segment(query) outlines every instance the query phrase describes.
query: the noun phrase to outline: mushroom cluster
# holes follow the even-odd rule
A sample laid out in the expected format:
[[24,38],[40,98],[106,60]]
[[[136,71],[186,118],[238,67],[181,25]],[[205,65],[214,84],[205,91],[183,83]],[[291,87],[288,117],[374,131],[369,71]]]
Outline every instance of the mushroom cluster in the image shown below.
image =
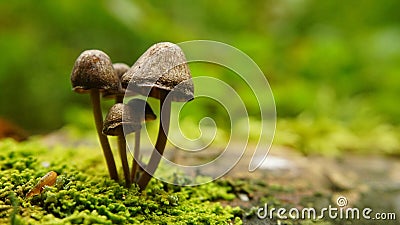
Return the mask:
[[[167,42],[161,42],[150,47],[131,67],[122,63],[112,64],[110,57],[102,51],[96,50],[85,50],[76,60],[71,76],[72,89],[78,93],[90,93],[97,133],[107,165],[110,177],[115,180],[119,179],[113,154],[107,136],[118,136],[118,147],[126,186],[128,187],[135,182],[141,190],[145,189],[156,170],[163,154],[166,145],[170,121],[171,101],[187,102],[194,98],[194,89],[191,75],[183,52],[177,45]],[[124,97],[130,97],[138,95],[160,99],[160,116],[157,140],[147,165],[140,163],[144,167],[139,169],[140,151],[140,131],[143,123],[148,121],[155,120],[156,116],[150,106],[145,100],[134,98],[124,104]],[[135,133],[135,143],[132,163],[130,168],[127,155],[126,134]],[[109,110],[103,122],[100,100],[101,95],[104,98],[115,98],[115,103]]]

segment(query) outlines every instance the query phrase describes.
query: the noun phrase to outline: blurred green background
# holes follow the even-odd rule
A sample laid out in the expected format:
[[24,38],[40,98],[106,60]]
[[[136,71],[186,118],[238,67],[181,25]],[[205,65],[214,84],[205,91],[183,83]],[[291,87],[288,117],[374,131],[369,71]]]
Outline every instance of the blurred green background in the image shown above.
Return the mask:
[[[344,151],[373,151],[399,155],[400,111],[398,100],[400,92],[400,0],[371,0],[347,2],[309,0],[253,1],[190,1],[176,0],[169,1],[121,0],[109,1],[87,0],[83,1],[73,0],[9,1],[1,0],[0,5],[0,116],[16,123],[33,134],[50,132],[67,124],[76,123],[84,128],[92,126],[88,97],[71,92],[70,73],[75,60],[84,49],[100,49],[106,52],[114,62],[124,62],[130,65],[151,45],[161,41],[180,42],[189,40],[206,39],[220,41],[238,48],[250,56],[260,67],[270,82],[277,104],[278,122],[275,143],[295,147],[306,153],[323,152],[334,154]],[[202,108],[204,114],[219,114],[210,108]]]

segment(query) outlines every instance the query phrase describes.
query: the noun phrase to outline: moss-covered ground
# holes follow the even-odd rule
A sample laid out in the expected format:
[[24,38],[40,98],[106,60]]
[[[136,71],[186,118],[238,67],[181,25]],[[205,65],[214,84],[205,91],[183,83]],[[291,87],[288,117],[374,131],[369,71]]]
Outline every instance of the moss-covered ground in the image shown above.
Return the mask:
[[[43,138],[20,143],[10,140],[0,140],[0,224],[269,224],[288,224],[295,225],[318,224],[322,225],[333,224],[375,224],[374,221],[356,220],[330,220],[326,219],[278,220],[275,214],[272,219],[262,219],[257,216],[257,211],[266,204],[271,208],[292,208],[313,207],[317,209],[331,205],[335,206],[337,195],[347,196],[352,207],[372,207],[375,211],[392,212],[397,208],[395,199],[400,193],[396,182],[398,162],[381,157],[365,158],[355,158],[337,160],[320,157],[312,157],[303,162],[305,158],[293,155],[280,149],[281,154],[290,158],[293,165],[297,165],[297,170],[276,172],[262,170],[254,174],[243,173],[240,165],[224,178],[199,186],[176,186],[153,179],[146,190],[141,192],[134,186],[128,189],[124,185],[123,181],[115,182],[109,178],[101,151],[96,145],[68,141],[60,147],[59,138],[56,145],[43,144]],[[55,185],[50,187],[46,186],[41,194],[27,198],[27,194],[48,171],[55,171],[58,175]],[[379,177],[389,184],[378,186],[371,184],[371,180],[379,181]],[[188,181],[179,174],[170,174],[175,179]],[[396,221],[383,221],[387,224],[396,224]],[[159,171],[169,171],[162,166]],[[372,164],[363,166],[365,161]],[[209,179],[204,176],[197,179]],[[383,162],[386,166],[381,168]],[[354,174],[348,173],[350,169]]]
[[[231,187],[220,183],[210,183],[197,187],[182,187],[166,184],[154,179],[145,191],[141,192],[134,186],[128,189],[124,187],[123,183],[118,183],[108,178],[102,159],[100,154],[91,154],[81,149],[46,148],[36,142],[16,143],[10,140],[0,141],[0,224],[139,224],[241,224],[242,209],[223,206],[218,202],[222,200],[229,201],[236,197],[231,192]],[[46,186],[41,194],[28,198],[24,197],[43,175],[52,170],[58,173],[57,183],[50,187]]]

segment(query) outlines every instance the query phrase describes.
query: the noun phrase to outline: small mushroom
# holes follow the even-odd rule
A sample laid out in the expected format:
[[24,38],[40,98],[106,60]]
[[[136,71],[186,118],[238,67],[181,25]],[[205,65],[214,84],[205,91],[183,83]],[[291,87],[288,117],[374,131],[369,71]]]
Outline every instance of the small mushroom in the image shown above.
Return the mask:
[[[116,92],[110,91],[112,92],[106,92],[108,91],[103,92],[103,97],[106,98],[113,98],[115,99],[115,103],[123,103],[123,101],[125,94],[125,89],[121,87],[120,91]],[[114,63],[113,65],[114,71],[118,78],[119,82],[120,82],[122,75],[130,68],[127,64],[123,63]],[[121,145],[118,145],[119,151],[121,151],[120,146]]]
[[108,113],[106,116],[104,123],[103,130],[102,129],[103,134],[111,136],[118,136],[122,133],[128,134],[136,131],[142,127],[139,121],[135,121],[134,115],[134,111],[127,105],[122,103],[116,103],[110,108]]
[[143,190],[147,185],[159,164],[165,148],[169,127],[170,119],[171,101],[191,101],[194,97],[194,89],[191,75],[183,51],[175,44],[167,42],[162,42],[151,46],[137,61],[122,77],[122,86],[129,91],[136,92],[146,96],[157,98],[160,100],[160,122],[158,135],[156,144],[144,173],[140,178],[138,182],[139,188]]
[[119,79],[121,79],[123,74],[129,70],[130,68],[127,64],[123,63],[114,63],[113,66],[115,72]]
[[[140,99],[133,99],[128,102],[128,105],[133,114],[131,115],[135,118],[134,121],[139,121],[140,124],[144,122],[150,121],[156,119],[156,116],[153,111],[149,104],[144,100]],[[135,138],[134,155],[132,163],[131,175],[131,179],[132,181],[136,181],[136,175],[138,167],[138,162],[140,159],[140,129],[136,131],[135,132]]]
[[71,76],[71,82],[74,91],[78,93],[85,93],[89,92],[90,94],[96,128],[106,161],[110,177],[115,180],[118,180],[118,175],[114,159],[107,136],[102,134],[103,118],[100,103],[100,92],[118,93],[121,89],[119,80],[114,71],[110,57],[103,52],[98,50],[87,50],[82,52],[75,62]]
[[[105,92],[103,93],[103,97],[108,98],[115,98],[115,103],[122,103],[125,94],[125,90],[126,89],[122,88],[117,92]],[[124,63],[114,63],[113,65],[114,71],[120,82],[122,78],[122,76],[123,74],[131,68],[126,64]]]
[[[127,188],[131,185],[131,181],[130,177],[129,166],[127,158],[126,148],[126,144],[125,134],[135,132],[141,128],[140,122],[134,120],[133,114],[130,110],[130,108],[126,105],[122,103],[117,103],[111,107],[105,119],[103,129],[103,134],[113,136],[118,136],[118,144],[119,152],[123,169],[123,170]],[[124,135],[124,131],[123,126],[125,129],[125,133]]]

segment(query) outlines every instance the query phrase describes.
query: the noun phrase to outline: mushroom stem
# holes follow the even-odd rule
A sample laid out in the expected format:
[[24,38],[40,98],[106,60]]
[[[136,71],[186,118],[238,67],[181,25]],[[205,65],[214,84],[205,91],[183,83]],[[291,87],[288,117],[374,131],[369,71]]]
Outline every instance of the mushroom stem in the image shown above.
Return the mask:
[[115,103],[123,103],[124,95],[119,95],[118,93],[115,97]]
[[132,182],[135,182],[137,177],[136,174],[139,165],[138,164],[138,163],[140,155],[140,130],[139,130],[135,132],[135,141],[134,152],[134,156],[132,162],[131,179]]
[[[124,177],[125,177],[126,187],[130,187],[132,179],[131,179],[129,171],[129,167],[128,162],[126,150],[126,139],[123,133],[122,134],[118,136],[118,149],[120,156],[123,169]],[[121,103],[123,103],[124,95],[117,94],[115,97],[115,102],[116,104]]]
[[118,181],[118,175],[116,167],[115,162],[107,136],[102,133],[103,123],[103,118],[101,109],[100,104],[100,94],[98,89],[90,89],[90,97],[92,104],[93,108],[93,112],[96,128],[98,134],[99,140],[103,150],[103,153],[105,157],[109,173],[111,179]]
[[139,189],[144,190],[152,177],[160,161],[164,151],[167,139],[169,128],[170,123],[171,103],[171,98],[166,98],[169,92],[161,89],[160,94],[160,118],[158,135],[156,143],[155,148],[152,153],[148,164],[144,172],[138,181]]
[[130,187],[131,183],[129,167],[126,150],[126,139],[124,135],[125,134],[122,134],[118,136],[118,147],[122,165],[125,179],[126,185],[126,187]]

